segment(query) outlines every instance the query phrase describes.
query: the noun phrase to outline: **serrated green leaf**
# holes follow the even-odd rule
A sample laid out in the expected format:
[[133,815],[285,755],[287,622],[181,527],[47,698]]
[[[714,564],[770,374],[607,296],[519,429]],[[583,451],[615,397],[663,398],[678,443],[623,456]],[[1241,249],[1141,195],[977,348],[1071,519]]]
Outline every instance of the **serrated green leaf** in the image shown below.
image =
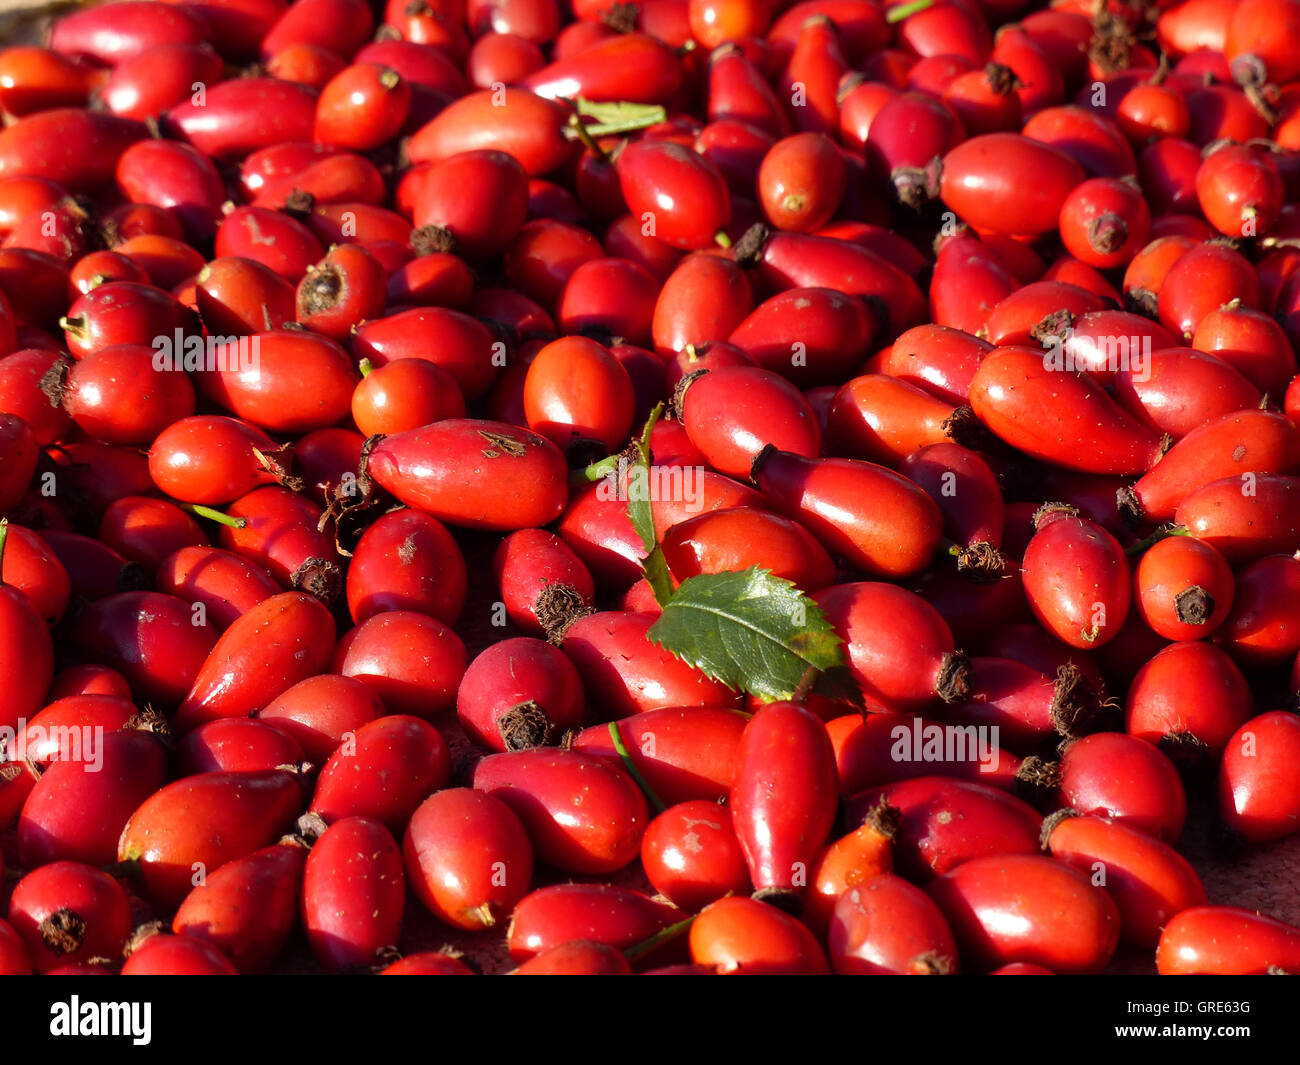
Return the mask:
[[[816,695],[826,699],[844,703],[860,711],[865,711],[865,699],[860,685],[847,664],[841,664],[822,671],[810,667],[801,681],[790,701],[801,703],[810,695]],[[774,701],[765,698],[763,702]]]
[[754,566],[743,571],[703,575],[686,579],[663,606],[662,615],[648,631],[648,639],[717,680],[765,699],[789,699],[796,693],[811,669],[819,673],[845,665],[840,639],[816,602],[805,595],[791,582]]

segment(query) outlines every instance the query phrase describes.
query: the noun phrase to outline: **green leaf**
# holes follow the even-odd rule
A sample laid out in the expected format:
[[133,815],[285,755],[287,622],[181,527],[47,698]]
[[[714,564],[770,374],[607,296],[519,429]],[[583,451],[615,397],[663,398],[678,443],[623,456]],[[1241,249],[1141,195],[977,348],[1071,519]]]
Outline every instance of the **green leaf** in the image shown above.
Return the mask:
[[936,0],[913,0],[913,2],[899,5],[892,8],[886,13],[885,19],[887,23],[894,24],[903,21],[912,15],[933,6]]
[[667,113],[662,105],[644,104],[627,101],[594,101],[578,96],[572,101],[577,113],[594,118],[603,123],[623,122],[632,119],[642,120],[652,124],[664,121]]
[[715,679],[768,700],[791,699],[802,687],[811,670],[820,673],[846,665],[840,639],[816,602],[806,596],[791,582],[753,566],[743,571],[703,575],[685,580],[664,605],[662,615],[646,634],[650,640]]
[[572,102],[578,114],[595,119],[595,123],[586,126],[586,133],[591,137],[596,137],[637,131],[665,121],[667,113],[662,106],[631,103],[626,101],[610,102],[595,102],[580,97]]
[[643,563],[646,578],[657,601],[662,607],[674,594],[672,578],[656,536],[653,512],[649,489],[650,481],[649,474],[652,458],[650,443],[653,429],[663,412],[663,404],[659,403],[650,413],[640,439],[636,442],[637,460],[628,470],[625,486],[627,492],[629,518],[647,553]]
[[650,413],[636,446],[638,457],[633,467],[628,470],[627,485],[629,517],[647,552],[652,551],[657,543],[652,509],[648,488],[648,471],[652,461],[651,440],[653,430],[663,411],[663,404],[659,403]]

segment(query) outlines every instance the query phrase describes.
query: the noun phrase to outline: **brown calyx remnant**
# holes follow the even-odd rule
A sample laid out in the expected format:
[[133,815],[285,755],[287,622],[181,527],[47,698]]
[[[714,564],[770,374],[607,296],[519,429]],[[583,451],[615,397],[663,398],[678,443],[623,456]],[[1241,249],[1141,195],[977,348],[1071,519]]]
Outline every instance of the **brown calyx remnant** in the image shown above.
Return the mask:
[[60,908],[41,921],[38,927],[44,946],[53,953],[61,955],[71,954],[80,948],[84,941],[86,930],[86,921],[79,915],[68,908]]
[[496,720],[496,726],[508,752],[530,749],[551,744],[555,734],[555,725],[543,708],[531,699],[511,707]]
[[573,623],[593,612],[592,604],[572,585],[561,582],[553,582],[546,585],[539,594],[534,606],[535,612],[549,642],[557,646],[563,643],[564,638]]

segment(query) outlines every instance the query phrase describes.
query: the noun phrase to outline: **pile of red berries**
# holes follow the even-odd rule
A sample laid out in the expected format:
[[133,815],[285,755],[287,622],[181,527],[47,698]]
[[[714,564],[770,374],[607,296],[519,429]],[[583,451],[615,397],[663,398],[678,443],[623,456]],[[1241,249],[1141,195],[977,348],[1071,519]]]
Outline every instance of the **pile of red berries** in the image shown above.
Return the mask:
[[0,973],[255,973],[270,970],[575,973],[1090,973],[1153,965],[1162,973],[1300,972],[1300,928],[1208,895],[1181,838],[1254,848],[1300,831],[1300,28],[1300,0],[833,0],[115,0],[58,18],[46,43],[0,54]]

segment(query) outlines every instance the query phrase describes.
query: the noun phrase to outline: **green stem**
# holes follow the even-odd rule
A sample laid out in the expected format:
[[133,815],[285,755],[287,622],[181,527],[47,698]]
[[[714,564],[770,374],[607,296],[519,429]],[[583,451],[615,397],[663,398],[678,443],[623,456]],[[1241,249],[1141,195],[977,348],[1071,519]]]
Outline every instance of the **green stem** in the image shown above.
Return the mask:
[[180,507],[196,516],[213,521],[221,525],[233,528],[244,528],[247,524],[246,519],[239,517],[233,517],[205,505],[181,503]]
[[86,324],[85,316],[80,315],[71,317],[64,316],[57,321],[60,329],[75,336],[79,336],[84,332]]
[[914,14],[929,8],[934,4],[936,0],[912,0],[912,2],[896,6],[886,13],[885,19],[888,24],[894,24],[902,21]]
[[1145,539],[1137,542],[1125,549],[1126,556],[1131,558],[1139,556],[1155,544],[1167,538],[1178,536],[1191,536],[1190,531],[1186,528],[1174,525],[1167,525],[1158,529]]
[[648,954],[664,944],[677,938],[691,927],[697,915],[692,915],[682,920],[670,925],[644,940],[626,949],[623,953],[629,962],[633,962]]
[[660,400],[649,413],[645,422],[638,443],[638,448],[642,462],[648,467],[653,462],[653,458],[651,445],[654,428],[663,417],[665,410],[665,403]]
[[358,370],[363,378],[368,377],[375,368],[371,360],[367,358],[362,358],[358,365]]
[[675,593],[672,577],[660,544],[656,543],[647,556],[642,560],[644,573],[654,595],[656,602],[662,607],[666,606]]
[[730,249],[732,246],[732,242],[726,233],[720,230],[715,235],[715,241],[722,249]]
[[8,518],[0,518],[0,586],[4,585],[2,576],[3,564],[3,558],[8,535]]
[[620,732],[617,722],[611,721],[607,726],[616,750],[628,771],[642,791],[653,808],[656,814],[664,812],[666,806],[646,781],[633,760]]
[[623,456],[620,452],[594,462],[581,470],[573,471],[570,475],[570,487],[579,487],[583,485],[599,482],[611,474],[619,472],[619,464]]
[[568,124],[578,139],[599,161],[608,161],[608,155],[600,146],[592,135],[587,126],[579,115],[575,114],[570,117]]
[[792,694],[789,701],[801,705],[805,703],[809,694],[813,691],[821,671],[811,665],[805,672],[798,685]]

